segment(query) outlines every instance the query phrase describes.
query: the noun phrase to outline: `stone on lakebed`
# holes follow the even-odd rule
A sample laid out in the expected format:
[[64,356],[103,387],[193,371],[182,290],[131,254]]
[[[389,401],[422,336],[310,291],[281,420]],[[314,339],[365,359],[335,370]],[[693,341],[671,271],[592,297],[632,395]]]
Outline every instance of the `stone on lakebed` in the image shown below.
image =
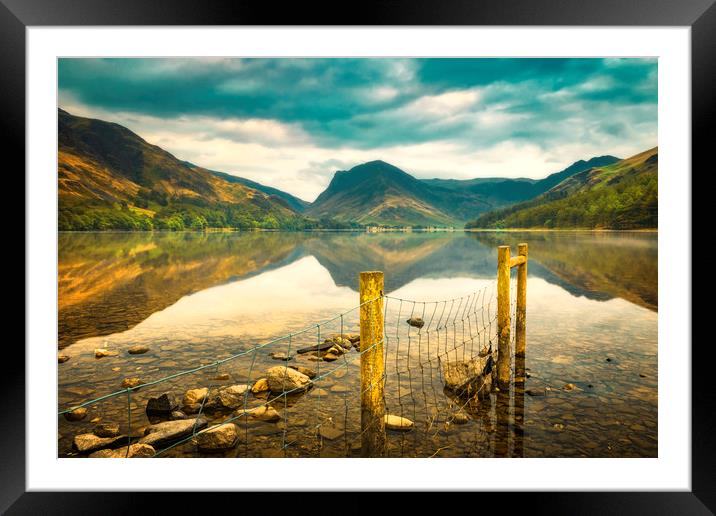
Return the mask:
[[98,348],[94,350],[95,358],[110,357],[119,355],[117,351],[111,351],[107,349],[103,348]]
[[196,429],[200,429],[206,426],[207,422],[204,418],[190,419],[167,421],[152,425],[146,428],[144,437],[139,440],[139,444],[148,444],[154,446],[168,443],[189,435]]
[[412,429],[414,425],[413,421],[403,417],[396,415],[389,414],[384,416],[384,421],[386,429],[400,431],[408,431]]
[[79,421],[85,418],[87,414],[87,408],[81,407],[73,410],[64,414],[64,418],[68,421],[74,422]]
[[147,403],[146,410],[147,415],[167,415],[172,413],[178,406],[172,394],[168,393],[165,393],[156,398],[150,398]]
[[233,448],[236,444],[239,437],[239,433],[237,425],[233,423],[225,423],[213,426],[198,433],[195,438],[197,446],[200,450],[206,451],[223,450]]
[[309,388],[312,384],[311,379],[304,374],[294,369],[284,366],[271,367],[267,372],[267,380],[270,390],[275,393],[280,393],[297,390],[304,390]]
[[106,449],[100,450],[89,455],[90,458],[146,458],[153,457],[156,452],[152,446],[147,444],[131,444],[127,453],[127,446],[114,450]]

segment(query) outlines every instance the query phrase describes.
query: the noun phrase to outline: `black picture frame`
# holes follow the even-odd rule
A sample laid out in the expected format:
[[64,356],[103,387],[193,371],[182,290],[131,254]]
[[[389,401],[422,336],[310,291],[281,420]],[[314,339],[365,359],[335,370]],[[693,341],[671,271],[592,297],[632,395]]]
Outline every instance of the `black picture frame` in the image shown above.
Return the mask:
[[[279,8],[273,3],[238,0],[231,2],[183,0],[0,0],[1,124],[6,156],[17,157],[16,171],[25,169],[25,106],[26,26],[137,25],[390,25],[615,26],[691,26],[692,100],[692,167],[706,163],[714,140],[714,121],[716,113],[716,7],[713,0],[605,0],[586,2],[563,0],[459,0],[455,1],[413,0],[364,1],[351,7],[339,2],[286,3]],[[705,358],[713,342],[702,342],[703,346],[691,347],[692,367],[692,492],[546,493],[511,494],[508,502],[512,508],[522,507],[532,513],[569,514],[708,514],[716,510],[716,457],[712,429],[716,427],[710,361]],[[5,361],[14,367],[0,375],[0,390],[5,400],[1,414],[3,431],[0,440],[0,511],[9,514],[58,514],[70,511],[75,514],[127,514],[148,507],[142,497],[120,493],[25,493],[25,351],[7,344]],[[165,511],[172,510],[173,504],[186,510],[197,497],[174,494],[160,495]],[[480,494],[479,506],[486,508],[483,496],[500,497],[506,494]],[[685,333],[685,342],[670,344],[683,346],[687,351],[692,337]],[[213,500],[229,504],[223,495]]]

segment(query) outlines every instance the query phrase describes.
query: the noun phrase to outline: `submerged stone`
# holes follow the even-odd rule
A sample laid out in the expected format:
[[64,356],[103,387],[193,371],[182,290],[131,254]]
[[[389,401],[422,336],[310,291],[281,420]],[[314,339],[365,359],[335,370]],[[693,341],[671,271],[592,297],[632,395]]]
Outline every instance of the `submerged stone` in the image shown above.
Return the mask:
[[424,322],[422,318],[418,317],[412,317],[406,321],[409,325],[414,327],[421,328],[423,327],[425,323]]
[[384,421],[386,429],[400,431],[407,431],[411,430],[414,426],[413,421],[403,417],[397,415],[393,415],[389,414],[384,416]]

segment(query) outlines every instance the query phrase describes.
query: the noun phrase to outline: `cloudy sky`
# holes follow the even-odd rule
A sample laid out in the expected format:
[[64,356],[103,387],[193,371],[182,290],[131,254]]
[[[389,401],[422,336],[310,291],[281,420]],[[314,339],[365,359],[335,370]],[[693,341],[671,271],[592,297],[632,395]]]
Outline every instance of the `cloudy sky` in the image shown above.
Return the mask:
[[528,177],[541,178],[578,160],[606,154],[627,157],[657,145],[657,61],[651,59],[290,59],[173,58],[169,59],[60,59],[58,106],[74,114],[118,122],[181,158],[207,168],[231,173],[282,189],[311,202],[327,186],[334,172],[376,159],[387,161],[420,178]]

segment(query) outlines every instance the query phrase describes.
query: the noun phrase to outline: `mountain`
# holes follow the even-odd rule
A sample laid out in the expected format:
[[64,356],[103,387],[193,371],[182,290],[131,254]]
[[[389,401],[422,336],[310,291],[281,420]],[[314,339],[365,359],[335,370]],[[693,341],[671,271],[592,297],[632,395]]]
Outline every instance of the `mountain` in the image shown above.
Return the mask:
[[320,217],[333,217],[338,220],[355,222],[366,225],[407,226],[460,226],[481,213],[536,197],[552,188],[566,178],[593,167],[609,165],[620,159],[612,156],[599,156],[586,161],[581,160],[560,171],[540,180],[528,179],[481,178],[466,180],[442,179],[417,179],[404,171],[383,161],[373,161],[359,165],[347,171],[337,171],[328,187],[305,212],[310,215]]
[[627,229],[658,228],[658,146],[631,157],[608,165],[589,168],[568,177],[534,199],[484,214],[465,226],[469,228],[529,228],[533,227]]
[[[279,189],[264,185],[254,181],[223,172],[209,170],[209,172],[231,183],[238,183],[248,187],[262,192],[268,195],[282,200],[293,210],[299,213],[303,213],[310,204],[310,203]],[[196,167],[196,165],[186,162],[190,167]]]
[[586,161],[580,160],[561,171],[552,174],[540,180],[524,178],[511,179],[499,178],[479,178],[467,180],[439,179],[421,180],[427,185],[473,193],[483,199],[490,204],[492,209],[527,200],[535,197],[549,190],[570,176],[591,168],[607,166],[619,161],[617,157],[606,155],[604,156],[594,157]]
[[409,226],[454,226],[471,215],[483,211],[490,206],[478,196],[471,193],[428,185],[396,167],[383,161],[378,160],[359,165],[347,171],[339,171],[335,173],[329,185],[306,211],[309,216],[320,217],[330,216],[341,221],[351,221],[366,225]]
[[301,228],[312,225],[283,199],[237,182],[229,181],[203,168],[189,165],[157,146],[150,144],[127,128],[114,123],[74,116],[59,108],[58,113],[58,188],[59,208],[58,225],[60,230],[136,229],[200,229],[206,227],[228,227]]

